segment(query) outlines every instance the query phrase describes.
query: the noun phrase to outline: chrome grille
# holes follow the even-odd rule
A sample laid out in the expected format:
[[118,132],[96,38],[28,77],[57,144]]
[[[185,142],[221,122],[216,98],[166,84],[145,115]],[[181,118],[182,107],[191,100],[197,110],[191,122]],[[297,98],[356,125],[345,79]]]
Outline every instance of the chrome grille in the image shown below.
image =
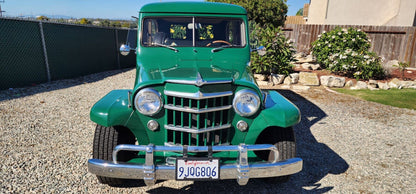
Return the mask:
[[230,136],[230,112],[232,100],[231,98],[232,92],[227,92],[206,94],[200,93],[193,94],[185,93],[181,93],[167,92],[165,91],[166,96],[165,100],[166,122],[165,128],[167,129],[166,140],[169,144],[192,145],[200,146],[225,144],[229,143],[231,137]]

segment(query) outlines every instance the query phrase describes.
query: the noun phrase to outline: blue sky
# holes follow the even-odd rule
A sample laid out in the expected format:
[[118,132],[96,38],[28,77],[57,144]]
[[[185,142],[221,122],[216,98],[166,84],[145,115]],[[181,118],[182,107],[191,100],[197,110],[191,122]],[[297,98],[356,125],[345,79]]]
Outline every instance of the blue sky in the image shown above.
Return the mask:
[[[147,3],[164,1],[162,2],[173,1],[178,1],[176,0],[104,0],[5,0],[5,2],[0,4],[2,8],[5,12],[4,15],[13,17],[20,16],[26,16],[30,15],[34,16],[43,15],[68,16],[76,18],[98,18],[121,19],[130,19],[130,16],[136,16],[139,8]],[[309,2],[309,0],[288,0],[287,3],[289,7],[288,15],[295,15],[298,10],[303,7],[303,4]],[[189,1],[202,1],[204,0],[187,0]],[[186,0],[180,0],[183,1],[188,1]]]

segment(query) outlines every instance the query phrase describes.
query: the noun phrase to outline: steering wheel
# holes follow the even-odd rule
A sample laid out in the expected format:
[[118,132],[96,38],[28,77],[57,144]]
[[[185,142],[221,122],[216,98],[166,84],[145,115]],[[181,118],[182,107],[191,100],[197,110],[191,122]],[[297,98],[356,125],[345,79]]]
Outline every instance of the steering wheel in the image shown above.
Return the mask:
[[231,46],[232,44],[224,40],[214,40],[216,41],[212,41],[212,42],[207,44],[206,47],[208,47],[212,45],[213,44],[219,43],[223,43]]

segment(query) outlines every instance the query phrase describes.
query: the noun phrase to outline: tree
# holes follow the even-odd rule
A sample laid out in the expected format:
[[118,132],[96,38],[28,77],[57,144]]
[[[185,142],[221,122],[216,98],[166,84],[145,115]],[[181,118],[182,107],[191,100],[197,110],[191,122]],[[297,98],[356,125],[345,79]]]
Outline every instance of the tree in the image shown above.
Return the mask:
[[91,24],[91,20],[90,22],[89,20],[85,18],[81,18],[80,23],[81,24],[85,24],[83,25],[90,24]]
[[110,21],[106,19],[107,20],[103,20],[100,22],[100,26],[107,27],[111,26],[110,25]]
[[49,18],[45,16],[41,15],[43,16],[37,16],[36,19],[38,20],[42,20],[49,21]]
[[283,26],[285,21],[288,8],[286,4],[286,0],[206,0],[212,2],[220,2],[234,4],[244,7],[247,11],[247,13],[249,20],[253,21],[258,24],[262,26],[275,26],[273,27]]
[[303,8],[301,8],[297,11],[296,16],[303,16]]

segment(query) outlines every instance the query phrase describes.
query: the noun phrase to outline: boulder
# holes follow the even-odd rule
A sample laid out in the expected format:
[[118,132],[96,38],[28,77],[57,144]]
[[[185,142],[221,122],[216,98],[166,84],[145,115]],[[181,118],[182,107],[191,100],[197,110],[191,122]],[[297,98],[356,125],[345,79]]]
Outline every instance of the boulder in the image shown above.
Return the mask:
[[309,70],[310,68],[311,70],[311,64],[307,63],[302,63],[302,65],[301,65],[303,69]]
[[352,80],[350,80],[345,83],[345,87],[350,87],[354,85],[354,84]]
[[290,74],[290,75],[292,83],[293,84],[297,84],[299,80],[299,73],[294,73]]
[[399,88],[400,84],[400,80],[396,78],[395,78],[391,80],[388,84],[390,88]]
[[308,56],[296,59],[298,60],[297,63],[311,63],[315,62],[315,60],[313,56],[312,55],[308,55]]
[[415,82],[411,81],[400,81],[399,83],[399,87],[402,88],[409,88],[413,86],[416,86]]
[[292,83],[292,78],[291,80],[290,76],[286,77],[284,80],[284,84],[287,85],[291,85]]
[[355,86],[354,86],[349,89],[356,90],[363,89],[367,89],[368,87],[366,83],[362,81],[358,81]]
[[386,83],[378,82],[378,87],[383,90],[389,90],[390,88],[388,84]]
[[320,64],[313,64],[311,66],[310,64],[310,68],[313,70],[317,70],[320,69]]
[[397,60],[390,60],[392,61],[388,61],[387,63],[382,64],[382,68],[384,69],[387,74],[391,74],[392,73],[394,69],[398,67],[399,61]]
[[257,84],[260,86],[266,86],[270,83],[267,81],[257,81]]
[[303,85],[312,86],[318,86],[320,85],[318,77],[316,73],[304,72],[300,72],[299,75],[299,83]]
[[321,84],[328,87],[337,87],[341,88],[344,87],[345,83],[345,78],[341,77],[327,76],[321,76],[320,79]]
[[378,85],[377,81],[373,80],[369,80],[368,85],[368,87],[377,88],[378,88],[378,86],[377,83]]
[[265,81],[267,78],[267,76],[262,74],[254,74],[254,78],[260,81]]
[[286,76],[282,74],[271,74],[271,78],[274,85],[282,84]]

